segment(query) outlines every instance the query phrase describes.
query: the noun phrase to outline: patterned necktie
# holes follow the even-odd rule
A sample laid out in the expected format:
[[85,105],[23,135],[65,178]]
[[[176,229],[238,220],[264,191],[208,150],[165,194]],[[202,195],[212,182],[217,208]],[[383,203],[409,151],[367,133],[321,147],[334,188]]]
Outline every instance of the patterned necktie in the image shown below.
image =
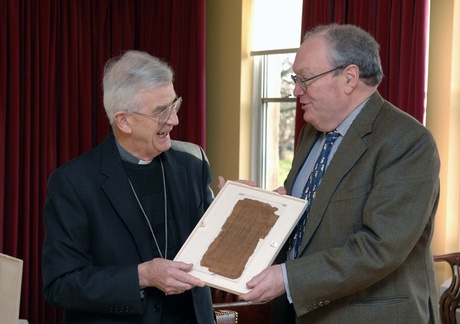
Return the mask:
[[[308,218],[315,196],[317,189],[320,183],[325,171],[328,158],[332,147],[335,141],[340,135],[337,131],[328,132],[328,133],[320,154],[317,160],[305,186],[304,191],[301,198],[308,201],[307,207],[304,213],[299,221],[297,225],[295,234],[291,242],[295,242],[294,251],[294,258],[297,258],[299,249],[305,229]],[[290,250],[292,247],[290,245]]]

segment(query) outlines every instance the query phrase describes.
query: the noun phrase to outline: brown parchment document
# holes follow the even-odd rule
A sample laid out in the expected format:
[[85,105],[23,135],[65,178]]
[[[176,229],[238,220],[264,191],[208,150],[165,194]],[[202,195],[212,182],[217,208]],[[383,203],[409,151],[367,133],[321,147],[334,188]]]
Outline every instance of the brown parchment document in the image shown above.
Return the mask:
[[248,260],[255,250],[259,239],[264,239],[276,222],[279,216],[274,213],[279,209],[267,203],[247,198],[244,198],[236,203],[230,215],[224,224],[219,234],[210,245],[200,261],[201,266],[207,267],[211,273],[223,276],[227,278],[234,279],[239,278],[242,274]]

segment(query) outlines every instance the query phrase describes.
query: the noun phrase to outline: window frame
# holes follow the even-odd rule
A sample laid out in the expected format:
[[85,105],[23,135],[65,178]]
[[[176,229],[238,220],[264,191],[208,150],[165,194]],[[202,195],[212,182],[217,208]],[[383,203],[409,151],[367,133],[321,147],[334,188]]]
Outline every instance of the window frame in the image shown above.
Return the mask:
[[295,54],[299,48],[287,48],[282,49],[257,51],[251,51],[251,56],[253,60],[253,102],[252,100],[253,112],[253,128],[251,143],[251,174],[260,187],[272,190],[277,188],[267,188],[266,178],[267,166],[267,152],[265,144],[267,140],[266,133],[266,115],[265,105],[272,103],[286,103],[288,102],[297,103],[297,98],[292,95],[288,97],[264,97],[263,85],[267,74],[267,66],[268,56],[272,55],[287,54]]

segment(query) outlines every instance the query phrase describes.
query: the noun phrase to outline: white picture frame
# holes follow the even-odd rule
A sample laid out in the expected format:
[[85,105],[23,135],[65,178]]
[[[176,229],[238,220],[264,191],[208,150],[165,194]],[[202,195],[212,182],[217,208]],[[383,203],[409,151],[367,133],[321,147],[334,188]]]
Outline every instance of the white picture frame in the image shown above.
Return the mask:
[[[301,199],[254,187],[228,180],[181,248],[174,260],[193,264],[193,269],[188,273],[204,281],[209,286],[239,295],[249,291],[245,284],[253,277],[272,264],[275,258],[293,230],[306,208],[306,200]],[[241,276],[235,279],[231,279],[211,272],[207,268],[200,265],[201,260],[211,244],[220,233],[223,225],[231,214],[237,202],[246,198],[256,200],[270,205],[277,208],[275,214],[279,216],[264,239],[259,240],[254,251],[247,261]],[[235,242],[235,248],[238,248],[238,242]]]

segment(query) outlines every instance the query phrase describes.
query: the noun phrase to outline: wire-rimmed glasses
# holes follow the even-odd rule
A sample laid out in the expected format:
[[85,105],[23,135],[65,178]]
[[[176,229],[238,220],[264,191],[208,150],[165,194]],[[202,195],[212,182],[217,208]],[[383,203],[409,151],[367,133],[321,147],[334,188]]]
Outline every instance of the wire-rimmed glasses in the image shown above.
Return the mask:
[[160,126],[164,125],[170,116],[173,109],[177,114],[181,106],[182,101],[182,97],[177,97],[171,105],[165,107],[158,112],[157,112],[153,114],[152,115],[139,112],[132,112],[130,113],[139,115],[156,120]]
[[299,85],[304,92],[305,90],[306,92],[307,88],[306,82],[310,81],[326,74],[344,68],[344,66],[340,66],[319,74],[312,77],[306,78],[300,78],[299,76],[295,75],[291,75],[291,77],[294,82],[294,83]]

